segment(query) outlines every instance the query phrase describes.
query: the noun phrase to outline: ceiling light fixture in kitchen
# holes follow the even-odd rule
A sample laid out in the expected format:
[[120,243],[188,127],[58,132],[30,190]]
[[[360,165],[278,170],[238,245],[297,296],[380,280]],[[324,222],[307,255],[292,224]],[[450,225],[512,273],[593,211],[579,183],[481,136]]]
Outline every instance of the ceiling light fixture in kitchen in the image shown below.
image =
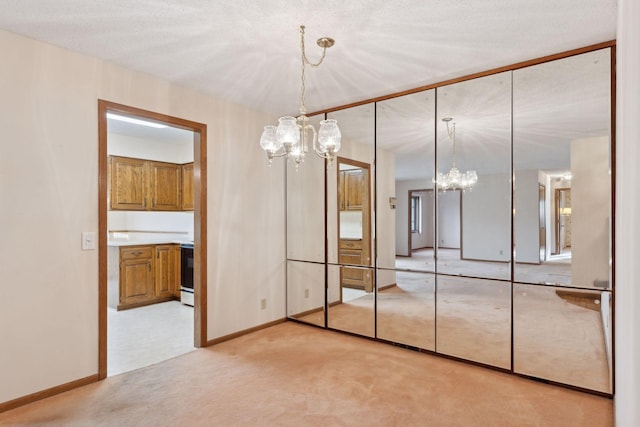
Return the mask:
[[304,160],[305,155],[308,151],[308,139],[312,137],[312,146],[315,153],[319,156],[328,160],[330,165],[340,148],[341,142],[341,135],[336,120],[330,119],[322,120],[317,134],[313,125],[309,124],[305,104],[305,64],[316,68],[324,61],[326,49],[334,45],[334,39],[327,37],[323,37],[317,40],[317,44],[323,49],[320,60],[316,63],[310,62],[306,56],[304,40],[305,26],[300,26],[301,41],[300,45],[301,49],[301,102],[300,113],[299,117],[285,116],[280,118],[278,126],[269,125],[264,127],[263,133],[260,139],[260,144],[267,154],[270,166],[274,157],[280,157],[284,156],[295,161],[297,169]]

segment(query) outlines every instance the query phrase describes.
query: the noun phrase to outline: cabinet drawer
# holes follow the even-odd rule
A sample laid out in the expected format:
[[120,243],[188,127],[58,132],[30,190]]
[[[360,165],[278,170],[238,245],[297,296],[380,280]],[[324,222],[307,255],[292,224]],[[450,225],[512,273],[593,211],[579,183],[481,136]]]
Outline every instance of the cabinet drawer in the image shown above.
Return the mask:
[[135,246],[133,247],[125,247],[127,248],[121,247],[120,250],[120,256],[121,260],[139,259],[152,258],[153,254],[153,246]]
[[363,240],[340,240],[340,248],[343,249],[359,249],[361,250],[363,246],[362,241]]

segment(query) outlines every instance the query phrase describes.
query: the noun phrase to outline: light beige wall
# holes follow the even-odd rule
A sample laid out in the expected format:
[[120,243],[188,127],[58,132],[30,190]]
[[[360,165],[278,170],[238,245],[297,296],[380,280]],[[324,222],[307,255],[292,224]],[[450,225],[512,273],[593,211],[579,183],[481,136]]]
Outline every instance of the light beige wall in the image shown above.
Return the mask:
[[630,427],[640,425],[640,339],[640,264],[638,260],[640,249],[640,199],[638,195],[640,176],[640,143],[640,93],[638,89],[640,70],[640,2],[633,0],[618,0],[617,75],[617,129],[616,152],[617,165],[616,178],[616,274],[615,307],[615,344],[616,394],[614,400],[616,425],[620,427]]
[[[0,254],[0,403],[98,373],[98,251],[80,251],[81,231],[98,231],[98,153],[97,102],[99,98],[204,123],[208,126],[208,335],[209,340],[285,316],[283,168],[279,164],[269,169],[258,144],[262,125],[275,120],[245,108],[95,59],[9,33],[0,31],[0,50],[3,54],[3,64],[0,70],[0,223],[5,224]],[[267,309],[260,310],[261,298],[267,298]]]
[[540,226],[539,203],[539,170],[524,170],[522,171],[515,171],[515,192],[514,197],[515,215],[514,219],[515,235],[515,256],[517,262],[538,264],[540,261]]
[[[384,149],[378,149],[376,155],[376,183],[377,201],[375,234],[375,238],[377,242],[377,265],[387,267],[395,265],[396,233],[396,209],[390,208],[389,197],[396,197],[395,188],[395,153]],[[378,287],[388,286],[396,283],[396,276],[394,271],[384,270],[378,270],[377,283]]]
[[171,143],[161,142],[155,140],[122,135],[114,133],[108,133],[108,146],[107,151],[108,155],[113,155],[146,159],[151,160],[182,164],[186,163],[193,162],[194,156],[193,132],[185,132],[188,141]]
[[609,282],[610,278],[609,260],[610,256],[610,226],[611,186],[609,168],[609,137],[604,137],[573,140],[571,144],[571,171],[572,175],[571,186],[572,269],[572,283],[577,286],[588,287],[595,286],[595,281]]

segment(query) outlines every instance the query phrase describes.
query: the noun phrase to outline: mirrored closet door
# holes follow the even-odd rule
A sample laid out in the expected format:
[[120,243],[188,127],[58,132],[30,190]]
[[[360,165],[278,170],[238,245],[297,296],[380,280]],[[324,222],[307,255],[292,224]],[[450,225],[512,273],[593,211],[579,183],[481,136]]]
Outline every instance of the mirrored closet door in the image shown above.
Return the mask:
[[[328,113],[327,117],[337,120],[342,133],[342,148],[333,163],[309,156],[297,172],[291,163],[287,168],[287,315],[291,319],[497,368],[509,372],[605,394],[612,393],[613,290],[612,184],[611,49],[606,48],[407,94]],[[312,117],[316,124],[324,115]]]

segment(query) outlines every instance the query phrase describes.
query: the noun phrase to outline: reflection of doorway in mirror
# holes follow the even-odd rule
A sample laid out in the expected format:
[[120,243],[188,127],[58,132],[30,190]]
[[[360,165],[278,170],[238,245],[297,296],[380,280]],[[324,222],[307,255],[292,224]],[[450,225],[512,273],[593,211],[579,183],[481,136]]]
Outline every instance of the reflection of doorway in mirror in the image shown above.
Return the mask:
[[543,184],[539,184],[539,246],[539,257],[541,263],[545,261],[547,257],[546,256],[546,188]]
[[433,249],[434,243],[433,211],[434,199],[432,189],[424,189],[420,190],[409,190],[408,195],[408,221],[407,225],[408,243],[408,250],[409,256],[414,256],[414,252],[426,249]]
[[555,191],[555,218],[556,228],[555,253],[559,255],[570,252],[571,248],[571,188],[557,188]]
[[338,242],[339,264],[343,265],[341,269],[340,278],[341,287],[363,290],[367,292],[373,292],[373,278],[370,270],[365,268],[348,267],[344,265],[371,266],[371,225],[370,180],[370,165],[366,163],[339,157],[337,170],[338,176]]

